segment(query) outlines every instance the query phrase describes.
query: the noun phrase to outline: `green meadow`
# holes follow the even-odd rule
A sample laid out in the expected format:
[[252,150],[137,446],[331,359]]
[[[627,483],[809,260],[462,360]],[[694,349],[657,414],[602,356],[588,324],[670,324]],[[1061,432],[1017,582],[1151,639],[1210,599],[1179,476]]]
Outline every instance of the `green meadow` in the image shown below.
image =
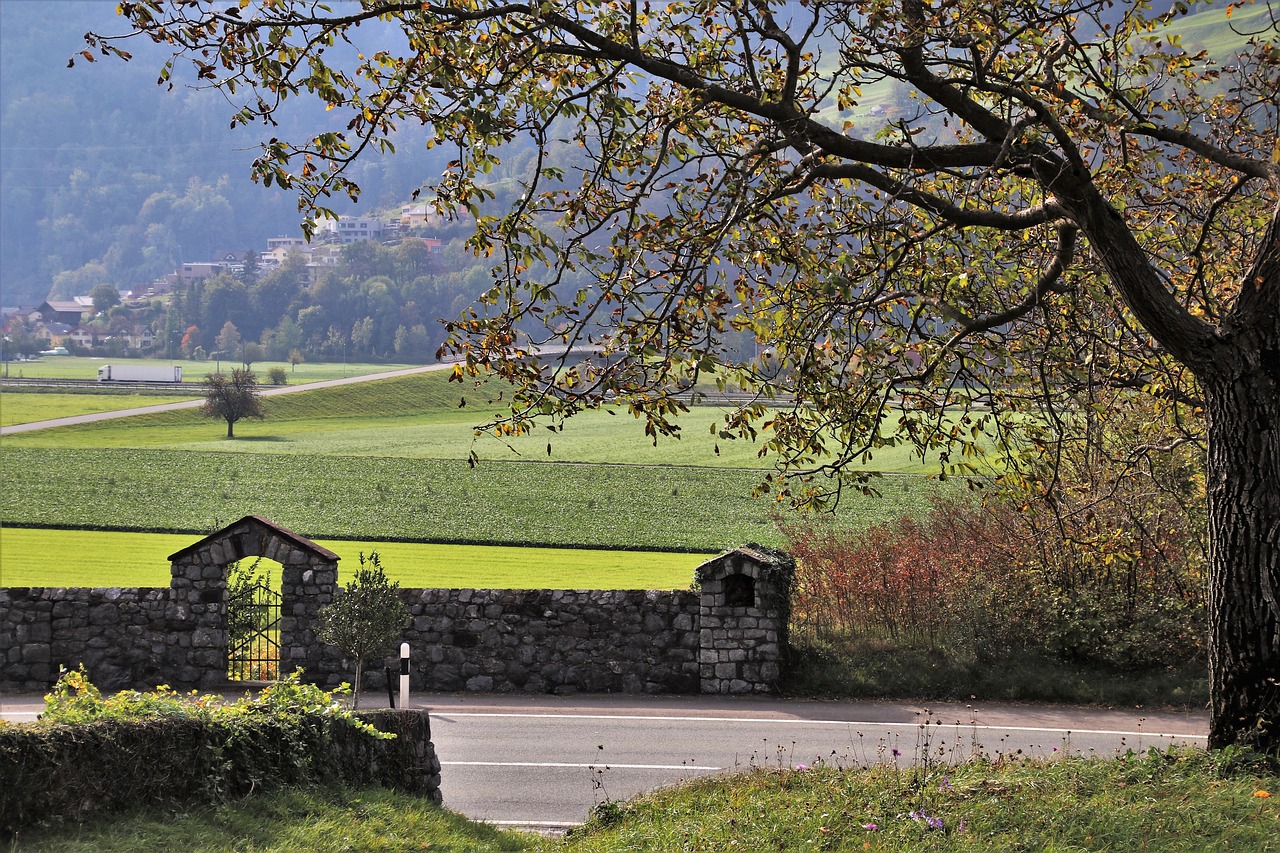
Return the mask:
[[117,393],[97,393],[93,394],[49,392],[45,393],[10,393],[0,394],[0,426],[9,426],[80,415],[116,411],[194,399],[195,394],[184,396],[158,395],[144,394],[123,390]]
[[[529,583],[530,567],[536,567],[539,585],[551,588],[652,589],[685,589],[692,583],[695,566],[710,555],[516,547],[497,547],[341,540],[322,540],[317,543],[339,555],[339,583],[346,583],[359,565],[359,555],[378,551],[389,577],[407,588],[516,588]],[[154,534],[10,527],[0,530],[0,587],[54,586],[67,587],[168,587],[170,571],[169,556],[200,538],[189,534]],[[279,564],[264,559],[263,566],[275,581],[279,579]]]
[[[4,585],[34,584],[33,567],[56,564],[97,586],[128,578],[128,586],[163,582],[170,546],[158,540],[137,563],[157,563],[158,581],[135,580],[135,567],[78,564],[76,553],[135,553],[120,540],[90,545],[61,539],[74,531],[202,536],[246,514],[259,514],[315,540],[366,543],[339,553],[349,560],[375,546],[388,558],[399,543],[548,548],[554,558],[530,552],[511,560],[405,555],[397,576],[405,586],[606,586],[632,588],[686,586],[698,559],[670,561],[675,554],[706,555],[746,542],[783,545],[776,518],[788,510],[769,494],[753,495],[772,463],[748,443],[716,439],[709,428],[720,413],[712,406],[697,406],[685,417],[682,438],[652,442],[643,435],[643,424],[621,410],[584,413],[559,430],[504,441],[475,428],[502,410],[492,385],[451,383],[443,371],[270,397],[266,420],[238,422],[234,441],[223,438],[224,425],[187,410],[127,417],[4,436],[0,461],[0,524],[4,524]],[[941,490],[963,488],[922,475],[936,469],[900,450],[877,458],[876,495],[847,491],[837,513],[846,524],[860,526],[915,513]],[[36,394],[6,390],[0,397],[0,408],[39,410],[45,418],[60,417],[100,395]],[[564,549],[648,553],[610,568],[598,557],[586,557],[587,574],[575,574]],[[443,561],[462,574],[435,579],[435,568]],[[35,538],[15,535],[19,528],[42,528]],[[642,564],[658,574],[641,575]]]
[[[183,370],[183,381],[191,383],[196,390],[206,375],[220,369],[224,371],[240,366],[239,362],[228,360],[193,361],[184,359],[134,358],[120,360],[100,357],[48,356],[34,361],[9,363],[8,378],[63,379],[96,380],[99,367],[108,364],[121,363],[133,366],[180,366]],[[408,364],[395,364],[304,362],[294,366],[287,362],[263,361],[250,365],[259,379],[264,379],[268,370],[274,367],[282,367],[289,375],[289,384],[298,384],[392,371],[417,366]]]

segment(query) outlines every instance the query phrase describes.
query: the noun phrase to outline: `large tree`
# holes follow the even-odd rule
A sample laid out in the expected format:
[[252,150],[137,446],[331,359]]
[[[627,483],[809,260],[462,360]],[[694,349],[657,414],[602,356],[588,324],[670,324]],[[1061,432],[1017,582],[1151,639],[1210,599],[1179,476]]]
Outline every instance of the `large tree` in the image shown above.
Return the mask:
[[[798,0],[694,0],[657,4],[633,0],[407,2],[227,4],[190,0],[121,3],[134,28],[176,50],[160,79],[168,83],[182,55],[193,61],[197,79],[238,99],[233,123],[268,123],[289,97],[315,95],[343,120],[310,140],[268,140],[254,177],[294,189],[310,214],[333,192],[359,193],[347,170],[357,159],[387,148],[398,123],[421,122],[457,156],[433,191],[443,214],[475,216],[474,250],[495,255],[496,284],[453,328],[449,347],[466,357],[461,370],[489,367],[520,384],[505,430],[526,431],[533,416],[558,418],[614,397],[630,405],[654,434],[675,433],[687,399],[675,392],[703,375],[761,394],[713,427],[725,438],[759,436],[788,477],[770,487],[796,502],[831,496],[879,447],[909,441],[961,473],[979,448],[975,436],[1032,426],[1035,445],[1053,450],[1040,427],[1070,434],[1097,407],[1149,396],[1157,414],[1192,436],[1207,435],[1213,747],[1239,743],[1280,750],[1280,163],[1278,11],[1263,4],[1202,11],[1181,0],[1166,14],[1110,0]],[[515,137],[529,138],[537,148],[512,209],[494,211],[486,178]],[[1192,10],[1240,49],[1212,55],[1182,48],[1177,28]],[[531,344],[598,345],[603,355],[571,368],[540,363]],[[87,54],[121,54],[118,40],[90,35]],[[743,337],[755,344],[756,358],[726,358]]]
[[201,410],[205,417],[225,420],[227,427],[227,439],[234,439],[234,424],[243,418],[265,419],[265,405],[261,399],[255,374],[249,368],[236,368],[228,375],[221,373],[207,374],[205,386],[205,398]]

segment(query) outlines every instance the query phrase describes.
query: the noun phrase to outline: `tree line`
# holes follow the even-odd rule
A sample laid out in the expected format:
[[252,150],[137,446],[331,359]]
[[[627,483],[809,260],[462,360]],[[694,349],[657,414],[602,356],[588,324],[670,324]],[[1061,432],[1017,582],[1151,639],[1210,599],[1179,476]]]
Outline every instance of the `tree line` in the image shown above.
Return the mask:
[[456,316],[489,285],[488,268],[463,251],[459,240],[448,241],[436,252],[426,242],[410,237],[392,246],[369,241],[343,246],[339,263],[315,276],[302,253],[291,254],[279,267],[263,271],[249,251],[241,270],[179,284],[167,298],[105,306],[90,324],[105,333],[148,325],[155,333],[153,356],[202,360],[216,357],[251,362],[267,359],[280,361],[299,356],[313,360],[346,358],[373,361],[423,362],[432,360],[445,335],[440,319]]

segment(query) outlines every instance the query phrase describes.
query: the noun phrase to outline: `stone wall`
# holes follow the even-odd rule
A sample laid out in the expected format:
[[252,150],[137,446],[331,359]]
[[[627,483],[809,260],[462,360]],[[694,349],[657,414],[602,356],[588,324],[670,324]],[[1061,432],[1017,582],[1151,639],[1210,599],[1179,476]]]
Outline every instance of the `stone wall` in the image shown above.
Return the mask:
[[[699,693],[699,593],[688,591],[590,591],[550,590],[407,589],[400,591],[412,617],[402,639],[411,645],[410,685],[413,690],[552,693],[591,692],[665,693]],[[325,664],[325,679],[330,685],[351,678],[351,668],[334,656]],[[383,673],[375,661],[365,683],[372,688],[385,684]]]
[[[412,649],[412,690],[500,692],[768,693],[781,678],[789,605],[789,556],[749,545],[721,555],[696,569],[700,591],[629,591],[402,589],[410,619],[402,638]],[[338,598],[336,555],[264,519],[251,515],[173,554],[170,589],[0,589],[0,690],[43,691],[53,683],[61,667],[83,666],[101,689],[151,688],[163,682],[177,689],[215,689],[227,685],[227,576],[229,563],[258,555],[280,562],[282,604],[279,638],[282,673],[303,667],[307,679],[330,685],[352,678],[353,668],[316,638],[320,609]],[[366,663],[370,689],[386,683],[377,661]]]
[[0,690],[44,691],[57,679],[60,665],[73,668],[81,663],[91,668],[96,683],[108,688],[136,685],[154,686],[167,680],[168,645],[177,638],[168,629],[169,590],[158,588],[88,589],[0,588]]

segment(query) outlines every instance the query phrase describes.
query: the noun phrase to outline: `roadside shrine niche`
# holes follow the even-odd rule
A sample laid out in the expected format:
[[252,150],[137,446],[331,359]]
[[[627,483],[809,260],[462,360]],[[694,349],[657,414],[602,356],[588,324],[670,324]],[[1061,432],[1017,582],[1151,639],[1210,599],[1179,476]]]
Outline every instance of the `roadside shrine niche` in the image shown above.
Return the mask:
[[759,545],[749,544],[725,553],[699,566],[695,574],[701,588],[699,665],[700,689],[702,693],[767,693],[773,691],[782,675],[782,659],[787,640],[791,588],[794,581],[795,560],[786,553]]
[[723,578],[723,584],[725,603],[725,607],[753,607],[755,603],[755,578],[745,574],[735,573],[727,575]]
[[[323,648],[316,635],[319,609],[333,600],[337,584],[338,555],[260,516],[249,515],[171,555],[170,611],[167,616],[176,645],[170,649],[170,662],[179,668],[178,681],[210,687],[226,682],[232,658],[256,657],[251,666],[240,670],[241,677],[272,678],[299,668],[313,672],[319,671]],[[261,629],[256,651],[245,650],[237,631],[228,631],[228,571],[232,564],[250,562],[260,557],[279,564],[279,599],[268,593],[255,594],[249,605],[259,609],[251,615]]]

